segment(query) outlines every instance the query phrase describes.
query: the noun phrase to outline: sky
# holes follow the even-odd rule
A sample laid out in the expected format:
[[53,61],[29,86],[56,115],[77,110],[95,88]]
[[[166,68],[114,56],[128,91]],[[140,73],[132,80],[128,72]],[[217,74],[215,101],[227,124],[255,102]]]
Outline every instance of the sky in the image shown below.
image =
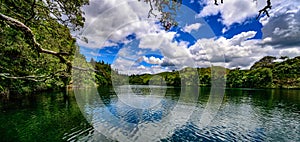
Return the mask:
[[[148,18],[148,13],[150,9],[149,4],[135,0],[91,0],[89,5],[83,7],[86,19],[84,28],[80,31],[75,33],[77,38],[77,43],[80,47],[80,52],[85,55],[87,62],[92,58],[98,61],[103,61],[110,64],[115,69],[124,74],[137,74],[150,73],[150,74],[181,69],[185,67],[199,67],[222,66],[230,69],[235,68],[248,69],[257,61],[265,56],[276,56],[274,57],[288,56],[291,58],[300,55],[300,0],[271,0],[273,8],[269,10],[270,18],[263,14],[257,21],[258,11],[266,5],[266,0],[258,0],[255,2],[252,0],[224,0],[224,4],[214,5],[214,0],[184,0],[177,14],[176,19],[179,25],[166,32],[159,23],[157,18],[153,17]],[[89,40],[84,42],[83,37]],[[159,14],[159,12],[154,10],[154,13]]]

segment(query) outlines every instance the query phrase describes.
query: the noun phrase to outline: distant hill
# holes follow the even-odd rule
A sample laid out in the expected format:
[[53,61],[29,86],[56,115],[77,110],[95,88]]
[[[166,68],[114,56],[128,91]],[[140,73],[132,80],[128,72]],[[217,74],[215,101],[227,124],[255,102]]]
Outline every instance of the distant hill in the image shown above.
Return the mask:
[[[270,56],[267,56],[256,62],[249,70],[232,69],[232,70],[221,67],[213,67],[215,72],[212,73],[212,68],[186,68],[180,71],[164,72],[156,74],[151,74],[133,75],[129,76],[129,83],[132,84],[148,85],[146,84],[165,85],[172,86],[191,85],[195,84],[195,81],[198,81],[198,86],[204,86],[208,87],[211,86],[211,81],[217,79],[221,80],[226,79],[226,87],[233,88],[300,88],[300,56],[290,59],[287,57],[282,57],[278,58]],[[98,72],[96,77],[98,81],[96,82],[100,85],[111,85],[110,74],[111,74],[111,70],[109,65],[103,63],[97,62],[95,69],[100,71]]]

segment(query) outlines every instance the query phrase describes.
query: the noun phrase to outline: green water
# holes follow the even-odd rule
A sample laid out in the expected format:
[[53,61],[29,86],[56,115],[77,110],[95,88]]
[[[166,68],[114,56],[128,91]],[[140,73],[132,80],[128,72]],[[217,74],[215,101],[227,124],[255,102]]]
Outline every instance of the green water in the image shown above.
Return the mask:
[[[115,94],[111,88],[98,88],[98,94],[103,101],[91,104],[87,103],[81,110],[77,103],[75,95],[73,91],[56,93],[39,93],[30,95],[1,97],[0,108],[0,141],[107,141],[129,141],[125,138],[119,138],[121,135],[130,137],[130,140],[138,140],[141,138],[146,141],[154,139],[158,139],[161,141],[260,141],[300,141],[300,90],[231,89],[227,89],[221,104],[216,114],[209,125],[203,128],[198,127],[192,119],[168,132],[164,135],[159,131],[163,130],[165,123],[172,119],[167,119],[170,114],[169,110],[173,109],[179,104],[177,103],[180,90],[175,88],[168,88],[166,94],[162,95],[151,97],[151,103],[159,98],[159,103],[160,107],[149,109],[137,109],[133,107],[128,107],[128,104],[120,104],[120,98]],[[191,117],[199,117],[205,108],[210,92],[210,88],[201,88],[198,100],[188,100],[184,103],[179,105],[188,109],[193,104],[197,103],[195,110],[201,113],[191,115]],[[146,95],[140,95],[142,98],[139,103],[146,104],[149,99]],[[143,132],[144,126],[155,126],[151,132]],[[80,90],[81,93],[85,92],[88,97],[90,93],[96,93],[92,91]],[[120,119],[124,123],[112,121],[114,119]],[[86,117],[94,117],[91,119]],[[156,131],[159,133],[152,133]]]

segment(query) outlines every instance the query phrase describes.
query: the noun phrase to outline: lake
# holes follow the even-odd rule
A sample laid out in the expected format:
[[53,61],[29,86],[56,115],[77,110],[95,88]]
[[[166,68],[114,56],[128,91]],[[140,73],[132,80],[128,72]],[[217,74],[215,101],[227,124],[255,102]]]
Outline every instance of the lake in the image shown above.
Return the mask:
[[0,141],[162,141],[166,142],[171,141],[274,141],[300,141],[300,90],[252,89],[226,89],[224,96],[217,98],[213,96],[211,88],[198,88],[196,92],[193,88],[180,88],[153,86],[122,86],[117,88],[107,87],[95,89],[84,89],[70,90],[65,92],[51,93],[43,93],[28,95],[11,96],[1,97],[0,111]]

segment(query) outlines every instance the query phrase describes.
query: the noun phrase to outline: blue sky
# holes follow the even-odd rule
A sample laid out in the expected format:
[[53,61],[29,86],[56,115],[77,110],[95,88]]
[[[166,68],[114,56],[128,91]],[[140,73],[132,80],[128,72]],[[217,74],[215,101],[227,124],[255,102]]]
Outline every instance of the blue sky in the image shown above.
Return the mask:
[[292,57],[300,55],[299,45],[300,7],[296,5],[297,0],[290,0],[286,1],[280,0],[272,2],[273,7],[270,11],[271,18],[264,15],[256,21],[257,11],[265,5],[265,0],[260,0],[256,3],[251,0],[236,0],[226,1],[218,6],[214,6],[213,1],[203,0],[199,1],[195,0],[183,0],[183,4],[177,14],[176,20],[180,24],[169,31],[165,31],[158,23],[157,18],[148,18],[149,4],[132,0],[123,0],[122,2],[117,0],[92,0],[89,6],[84,7],[86,15],[86,23],[80,35],[87,38],[90,42],[86,43],[79,40],[80,52],[85,55],[88,61],[92,58],[112,64],[112,67],[127,74],[155,73],[165,71],[182,68],[187,66],[198,67],[208,67],[212,65],[220,65],[229,68],[233,68],[237,67],[245,69],[249,68],[254,62],[267,55],[276,56],[288,56]]

